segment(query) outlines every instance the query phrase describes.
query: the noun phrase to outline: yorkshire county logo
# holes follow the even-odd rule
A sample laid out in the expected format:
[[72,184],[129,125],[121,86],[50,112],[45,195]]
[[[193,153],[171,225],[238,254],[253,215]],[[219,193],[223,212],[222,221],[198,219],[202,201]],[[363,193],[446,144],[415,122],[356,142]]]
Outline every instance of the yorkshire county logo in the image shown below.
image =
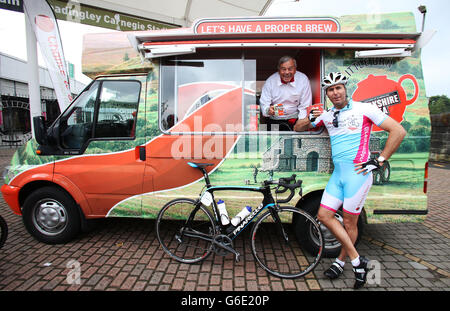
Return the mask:
[[[407,106],[415,102],[419,95],[419,86],[415,77],[410,74],[405,74],[400,77],[398,81],[392,80],[385,75],[376,76],[371,74],[357,84],[357,88],[352,95],[352,99],[357,102],[371,103],[375,105],[392,118],[401,124]],[[414,86],[414,92],[412,96],[408,95],[403,82],[408,79]],[[375,125],[373,125],[373,131],[375,132],[383,130]]]
[[380,95],[375,97],[364,100],[362,102],[374,104],[375,105],[384,113],[388,115],[390,115],[389,106],[393,105],[398,104],[401,102],[397,91],[396,91]]

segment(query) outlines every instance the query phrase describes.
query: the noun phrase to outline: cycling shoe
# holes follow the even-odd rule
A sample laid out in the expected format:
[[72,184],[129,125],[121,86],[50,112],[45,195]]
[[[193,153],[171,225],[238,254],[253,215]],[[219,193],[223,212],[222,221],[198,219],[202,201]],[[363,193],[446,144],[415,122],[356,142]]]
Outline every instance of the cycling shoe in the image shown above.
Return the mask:
[[358,289],[362,287],[363,287],[366,282],[367,278],[367,274],[369,270],[368,265],[369,261],[366,257],[360,256],[360,263],[357,267],[353,267],[354,275],[355,273],[355,278],[354,289]]
[[339,277],[343,272],[344,270],[342,266],[336,262],[333,262],[329,269],[328,269],[323,273],[330,279],[335,279]]

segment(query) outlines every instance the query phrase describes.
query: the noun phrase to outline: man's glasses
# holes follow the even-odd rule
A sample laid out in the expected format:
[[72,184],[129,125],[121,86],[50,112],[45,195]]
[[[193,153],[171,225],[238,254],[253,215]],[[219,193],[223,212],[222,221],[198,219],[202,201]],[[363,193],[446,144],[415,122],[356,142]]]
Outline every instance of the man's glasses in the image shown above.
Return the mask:
[[333,115],[334,119],[332,121],[333,126],[337,128],[338,126],[338,116],[340,112],[340,109],[339,111],[335,111]]

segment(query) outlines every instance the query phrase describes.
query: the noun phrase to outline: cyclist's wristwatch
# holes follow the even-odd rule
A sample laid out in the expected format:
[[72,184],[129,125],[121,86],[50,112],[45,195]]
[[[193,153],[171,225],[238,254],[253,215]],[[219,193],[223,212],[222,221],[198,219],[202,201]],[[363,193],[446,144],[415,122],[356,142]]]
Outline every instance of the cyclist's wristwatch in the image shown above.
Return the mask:
[[380,155],[377,160],[380,164],[381,163],[385,161],[385,158],[384,157]]

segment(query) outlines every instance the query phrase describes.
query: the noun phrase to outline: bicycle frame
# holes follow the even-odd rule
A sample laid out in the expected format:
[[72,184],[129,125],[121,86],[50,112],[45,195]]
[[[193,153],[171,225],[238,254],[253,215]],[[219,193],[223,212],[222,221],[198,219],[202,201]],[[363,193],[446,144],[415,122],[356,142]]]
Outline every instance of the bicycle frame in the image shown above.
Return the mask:
[[223,226],[220,221],[220,217],[217,205],[214,199],[214,192],[219,191],[246,191],[257,192],[262,193],[264,197],[262,203],[254,210],[243,220],[239,223],[237,227],[231,232],[227,234],[232,240],[238,236],[252,220],[256,217],[266,208],[272,208],[276,205],[274,200],[269,186],[261,187],[254,187],[232,186],[210,186],[205,189],[212,195],[213,199],[212,206],[213,204],[213,210],[216,221],[223,230],[227,226]]
[[[270,184],[265,183],[263,187],[237,186],[213,186],[210,182],[209,176],[204,166],[198,166],[198,164],[192,163],[187,163],[190,165],[200,170],[205,178],[206,188],[202,195],[206,192],[210,193],[212,197],[212,203],[215,220],[222,232],[226,232],[226,226],[222,225],[218,208],[214,198],[214,191],[245,191],[258,192],[263,194],[263,202],[243,220],[238,225],[234,230],[226,234],[231,240],[235,239],[247,226],[254,219],[259,215],[262,210],[268,207],[273,218],[278,225],[281,232],[286,242],[288,239],[282,224],[281,220],[275,210],[275,206],[279,202],[275,202],[270,188]],[[186,223],[190,223],[192,219],[193,219],[201,204],[200,197],[197,201],[198,207],[193,210]],[[287,203],[292,197],[295,191],[291,190],[291,194],[287,200],[280,201],[280,203]],[[294,179],[295,181],[295,175],[293,175]]]

